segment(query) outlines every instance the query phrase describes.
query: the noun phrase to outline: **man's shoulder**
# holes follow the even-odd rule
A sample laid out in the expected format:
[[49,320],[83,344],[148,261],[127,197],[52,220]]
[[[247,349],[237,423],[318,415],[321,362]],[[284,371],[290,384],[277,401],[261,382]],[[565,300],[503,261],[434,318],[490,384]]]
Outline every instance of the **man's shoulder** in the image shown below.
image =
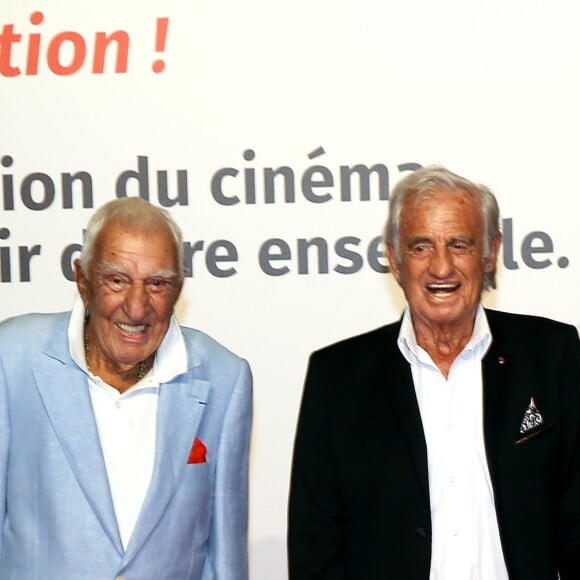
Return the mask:
[[201,330],[184,326],[180,326],[184,340],[188,361],[188,367],[195,377],[208,381],[213,384],[214,396],[225,397],[227,398],[236,384],[242,385],[244,393],[244,400],[251,399],[252,379],[252,371],[247,360],[230,350],[225,346]]
[[201,330],[185,326],[179,326],[185,341],[186,348],[190,356],[199,357],[200,361],[208,360],[218,363],[223,364],[229,361],[235,363],[243,359],[220,342]]
[[21,337],[29,342],[41,340],[46,336],[60,329],[66,330],[68,326],[68,321],[70,317],[70,311],[65,312],[51,313],[28,313],[10,317],[0,322],[0,340],[16,341]]
[[527,338],[534,341],[543,340],[551,336],[565,335],[570,333],[578,335],[575,327],[569,324],[544,317],[535,315],[513,313],[489,309],[486,309],[486,314],[492,335],[502,334],[517,335],[521,338]]

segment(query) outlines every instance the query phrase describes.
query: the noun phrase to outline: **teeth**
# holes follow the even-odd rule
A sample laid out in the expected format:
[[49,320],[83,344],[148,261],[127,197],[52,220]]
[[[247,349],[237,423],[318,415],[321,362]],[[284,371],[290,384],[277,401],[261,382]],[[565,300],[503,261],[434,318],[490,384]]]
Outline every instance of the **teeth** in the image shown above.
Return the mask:
[[145,329],[145,325],[131,325],[123,323],[117,323],[117,325],[121,330],[130,334],[134,334],[136,335],[142,333]]
[[442,283],[437,284],[436,282],[432,284],[427,284],[427,290],[433,293],[448,293],[453,291],[458,288],[458,284]]

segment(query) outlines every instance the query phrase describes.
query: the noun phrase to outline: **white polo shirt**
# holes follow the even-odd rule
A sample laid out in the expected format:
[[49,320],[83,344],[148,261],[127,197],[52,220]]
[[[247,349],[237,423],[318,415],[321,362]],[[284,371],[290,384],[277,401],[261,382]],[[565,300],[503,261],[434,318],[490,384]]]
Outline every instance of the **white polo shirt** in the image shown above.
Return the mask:
[[453,363],[446,379],[424,349],[417,345],[409,306],[405,311],[398,340],[399,349],[411,366],[412,375],[427,445],[429,488],[432,528],[432,552],[430,580],[509,580],[501,546],[492,485],[487,463],[483,433],[483,398],[481,362],[491,343],[492,339],[484,310],[480,304],[477,312],[473,334],[467,345]]
[[123,546],[127,547],[150,484],[155,457],[157,404],[160,383],[166,383],[187,370],[187,355],[184,340],[175,317],[171,318],[169,329],[157,351],[152,369],[143,379],[122,394],[116,389],[88,371],[85,358],[84,337],[84,306],[79,298],[73,308],[68,330],[68,334],[71,356],[78,366],[87,373],[88,385],[119,530]]

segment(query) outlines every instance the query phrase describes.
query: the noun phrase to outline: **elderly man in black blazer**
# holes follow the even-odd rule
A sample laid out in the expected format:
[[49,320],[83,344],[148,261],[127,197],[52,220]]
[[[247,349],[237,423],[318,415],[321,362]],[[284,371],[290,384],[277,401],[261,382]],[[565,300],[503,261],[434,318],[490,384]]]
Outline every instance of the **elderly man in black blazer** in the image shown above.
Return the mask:
[[401,181],[391,195],[385,242],[392,272],[405,293],[407,305],[400,321],[317,351],[310,359],[296,434],[289,507],[289,569],[291,580],[557,580],[580,579],[580,342],[575,327],[542,318],[485,310],[481,305],[482,290],[495,286],[496,261],[501,240],[498,205],[492,191],[437,166],[418,170]]

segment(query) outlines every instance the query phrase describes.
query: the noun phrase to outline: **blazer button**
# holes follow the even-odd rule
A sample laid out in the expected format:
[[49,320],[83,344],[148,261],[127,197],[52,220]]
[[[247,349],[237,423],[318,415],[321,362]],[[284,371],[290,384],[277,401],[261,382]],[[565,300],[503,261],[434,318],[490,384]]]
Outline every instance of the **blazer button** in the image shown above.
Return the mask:
[[428,536],[426,528],[422,526],[418,526],[416,529],[416,533],[421,537],[422,537],[424,538]]

